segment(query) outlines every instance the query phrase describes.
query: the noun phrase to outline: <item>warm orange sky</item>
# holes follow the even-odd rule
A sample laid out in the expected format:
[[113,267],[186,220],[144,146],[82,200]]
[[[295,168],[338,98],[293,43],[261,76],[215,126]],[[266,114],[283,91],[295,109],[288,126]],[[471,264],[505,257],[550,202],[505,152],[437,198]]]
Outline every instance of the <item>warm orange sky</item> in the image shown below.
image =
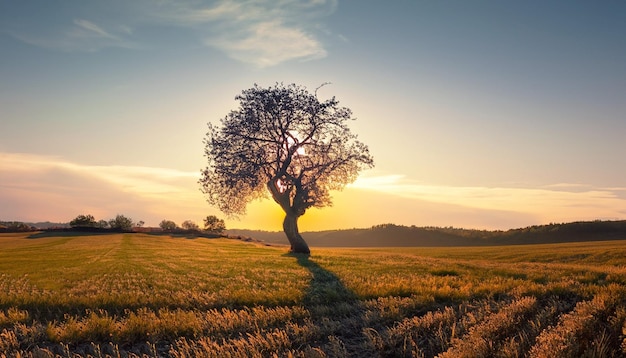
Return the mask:
[[[343,228],[367,227],[382,223],[392,223],[408,225],[502,229],[525,226],[536,223],[561,222],[590,219],[590,207],[595,218],[619,219],[624,207],[624,199],[614,195],[615,189],[595,189],[578,185],[557,184],[539,188],[460,186],[441,186],[423,184],[401,175],[379,175],[376,169],[367,172],[343,191],[334,193],[334,205],[329,208],[309,210],[300,220],[300,229],[310,231]],[[54,157],[18,154],[0,154],[3,165],[0,172],[3,217],[11,215],[20,220],[67,222],[80,213],[90,213],[98,219],[107,219],[121,213],[155,226],[163,219],[175,220],[179,224],[188,219],[201,223],[204,216],[213,214],[223,217],[217,210],[208,206],[198,189],[197,180],[200,173],[149,167],[105,166],[87,166],[69,162]],[[229,228],[250,228],[266,230],[281,230],[283,215],[278,205],[268,199],[251,203],[247,215],[226,221]]]
[[[335,193],[333,208],[311,209],[300,221],[301,230],[365,227],[383,223],[501,229],[575,220],[626,219],[626,97],[626,2],[476,1],[472,2],[294,1],[284,0],[278,8],[274,1],[116,1],[96,2],[0,1],[0,220],[67,222],[79,214],[92,214],[98,219],[109,219],[120,213],[156,226],[163,219],[201,222],[206,215],[224,216],[205,202],[196,182],[204,165],[202,142],[208,122],[216,123],[237,105],[233,97],[257,83],[265,88],[277,82],[294,83],[313,89],[328,81],[318,94],[323,99],[334,96],[356,116],[350,127],[369,148],[377,164],[341,193]],[[226,220],[229,228],[280,230],[282,219],[277,206],[268,201],[254,203],[240,220]]]

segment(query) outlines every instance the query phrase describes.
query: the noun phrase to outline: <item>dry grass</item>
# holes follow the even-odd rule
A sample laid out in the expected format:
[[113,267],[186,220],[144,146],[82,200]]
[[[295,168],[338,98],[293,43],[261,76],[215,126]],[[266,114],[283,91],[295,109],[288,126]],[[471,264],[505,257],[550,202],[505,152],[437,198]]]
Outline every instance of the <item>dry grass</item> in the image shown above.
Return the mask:
[[281,249],[223,239],[193,239],[131,234],[26,238],[24,234],[0,235],[0,357],[361,357],[620,357],[626,355],[626,248],[622,242],[481,248],[421,249],[317,249],[311,258],[288,255]]

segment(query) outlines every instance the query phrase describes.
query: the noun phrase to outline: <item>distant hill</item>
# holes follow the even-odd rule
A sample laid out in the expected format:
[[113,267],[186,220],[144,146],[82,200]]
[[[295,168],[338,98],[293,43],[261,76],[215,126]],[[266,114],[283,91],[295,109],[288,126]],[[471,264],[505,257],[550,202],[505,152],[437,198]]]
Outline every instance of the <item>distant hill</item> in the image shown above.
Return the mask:
[[34,227],[38,229],[62,228],[70,228],[69,223],[55,223],[47,221],[46,222],[26,223],[26,224]]
[[64,228],[69,227],[69,223],[61,223],[41,222],[33,223],[29,222],[11,221],[0,221],[0,231],[3,232],[9,231],[10,232],[20,232],[38,230],[42,230],[54,228]]
[[[503,231],[477,230],[454,228],[403,226],[391,224],[376,225],[368,229],[356,229],[313,232],[305,232],[301,234],[311,247],[414,247],[510,245],[615,240],[626,239],[626,220],[624,221],[596,221],[541,225]],[[268,243],[289,245],[283,232],[275,232],[233,229],[226,232],[231,236],[249,237]]]
[[67,223],[38,222],[36,223],[15,221],[0,221],[0,232],[26,232],[38,230],[44,230],[65,228],[69,228],[69,224]]

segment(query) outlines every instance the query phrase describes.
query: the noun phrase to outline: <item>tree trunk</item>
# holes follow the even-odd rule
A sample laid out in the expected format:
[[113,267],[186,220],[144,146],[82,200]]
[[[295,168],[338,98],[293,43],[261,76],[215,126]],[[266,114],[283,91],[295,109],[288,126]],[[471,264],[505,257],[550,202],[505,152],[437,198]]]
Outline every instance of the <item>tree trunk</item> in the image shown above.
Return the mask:
[[307,244],[302,237],[299,232],[297,224],[298,216],[292,213],[287,213],[285,218],[283,224],[284,231],[290,243],[291,247],[290,252],[294,253],[305,254],[310,254],[310,250]]

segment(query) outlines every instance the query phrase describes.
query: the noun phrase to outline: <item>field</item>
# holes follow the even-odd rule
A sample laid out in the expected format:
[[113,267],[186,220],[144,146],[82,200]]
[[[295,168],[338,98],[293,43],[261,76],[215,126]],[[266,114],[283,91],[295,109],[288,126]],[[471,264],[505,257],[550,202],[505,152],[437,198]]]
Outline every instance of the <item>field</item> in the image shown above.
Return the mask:
[[0,357],[148,356],[174,357],[502,357],[626,357],[626,241],[562,244],[469,248],[315,249],[310,257],[286,255],[286,249],[235,240],[161,236],[142,234],[0,234]]

